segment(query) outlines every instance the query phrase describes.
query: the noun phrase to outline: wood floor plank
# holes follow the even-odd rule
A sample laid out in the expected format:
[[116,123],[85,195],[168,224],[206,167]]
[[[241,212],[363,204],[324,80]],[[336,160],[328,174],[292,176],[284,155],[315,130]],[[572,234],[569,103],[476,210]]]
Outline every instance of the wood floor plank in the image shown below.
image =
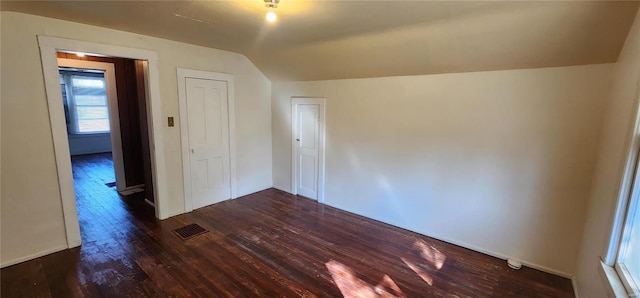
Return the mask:
[[[571,282],[567,279],[528,268],[514,270],[507,267],[505,261],[325,205],[273,189],[269,189],[234,200],[230,200],[161,221],[155,220],[154,209],[146,204],[140,194],[124,197],[104,184],[115,180],[110,154],[73,157],[73,169],[83,246],[4,268],[0,272],[1,297],[340,297],[573,297]],[[207,229],[207,233],[185,240],[176,236],[173,230],[194,222]]]
[[31,261],[4,268],[0,272],[0,284],[2,292],[2,297],[9,297],[9,295],[4,293],[10,293],[11,297],[52,297],[47,281],[42,268],[42,264],[41,264],[38,259]]

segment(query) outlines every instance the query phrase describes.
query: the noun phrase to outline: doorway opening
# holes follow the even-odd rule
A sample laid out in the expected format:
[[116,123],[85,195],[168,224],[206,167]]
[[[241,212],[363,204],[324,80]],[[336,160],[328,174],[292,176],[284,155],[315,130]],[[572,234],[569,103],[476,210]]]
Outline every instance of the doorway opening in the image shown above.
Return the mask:
[[142,61],[144,72],[149,140],[151,156],[152,180],[156,218],[161,219],[167,218],[171,215],[168,206],[167,176],[164,159],[163,120],[159,78],[158,56],[156,52],[142,49],[54,37],[44,36],[38,36],[38,42],[42,64],[53,143],[63,216],[68,249],[82,245],[72,171],[68,138],[61,92],[57,53],[78,54],[89,53],[93,56],[100,57],[119,57],[138,60]]
[[[145,61],[114,57],[104,57],[73,53],[57,52],[58,69],[73,178],[77,209],[80,222],[88,223],[92,217],[101,216],[96,210],[104,210],[112,214],[130,211],[154,213],[154,199],[149,132],[147,121]],[[96,227],[92,225],[88,230],[96,231]]]

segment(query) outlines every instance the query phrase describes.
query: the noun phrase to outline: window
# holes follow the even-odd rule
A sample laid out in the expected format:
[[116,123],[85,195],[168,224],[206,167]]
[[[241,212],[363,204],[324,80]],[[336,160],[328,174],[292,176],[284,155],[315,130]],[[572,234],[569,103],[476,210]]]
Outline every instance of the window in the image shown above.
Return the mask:
[[106,90],[106,83],[104,77],[104,72],[100,71],[67,69],[61,68],[60,70],[61,86],[64,103],[66,120],[69,134],[84,134],[107,133],[110,131],[107,95]]
[[605,259],[608,266],[613,266],[621,282],[620,291],[623,285],[627,294],[631,297],[640,297],[640,212],[639,208],[640,196],[640,157],[638,147],[640,139],[637,139],[633,147],[637,153],[632,155],[636,158],[628,161],[625,176],[623,184],[630,185],[622,188],[627,190],[626,195],[623,194],[617,207],[615,220],[610,249]]
[[640,169],[636,165],[636,175],[631,196],[627,204],[626,216],[624,217],[622,233],[618,254],[615,265],[616,270],[628,292],[640,297],[640,214],[639,210],[640,184]]

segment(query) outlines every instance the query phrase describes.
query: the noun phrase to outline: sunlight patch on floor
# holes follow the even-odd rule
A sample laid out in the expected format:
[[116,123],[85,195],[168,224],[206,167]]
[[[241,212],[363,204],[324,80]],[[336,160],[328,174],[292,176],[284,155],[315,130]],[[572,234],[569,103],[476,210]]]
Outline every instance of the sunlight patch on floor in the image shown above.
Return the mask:
[[416,264],[404,258],[400,259],[412,270],[423,280],[430,286],[434,285],[433,284],[433,278],[430,274],[423,270]]
[[384,275],[381,282],[374,286],[357,277],[351,268],[333,259],[325,264],[327,268],[332,276],[335,283],[338,287],[344,297],[361,297],[365,298],[372,297],[407,297],[393,280],[388,275]]
[[424,259],[425,263],[417,263],[405,258],[400,259],[424,281],[430,286],[432,286],[434,278],[428,271],[437,271],[442,268],[446,260],[446,256],[434,247],[419,239],[414,242],[413,247],[422,258]]
[[421,240],[416,240],[414,243],[413,248],[417,249],[422,257],[432,266],[436,269],[439,270],[442,268],[446,259],[446,256],[434,247],[428,244]]

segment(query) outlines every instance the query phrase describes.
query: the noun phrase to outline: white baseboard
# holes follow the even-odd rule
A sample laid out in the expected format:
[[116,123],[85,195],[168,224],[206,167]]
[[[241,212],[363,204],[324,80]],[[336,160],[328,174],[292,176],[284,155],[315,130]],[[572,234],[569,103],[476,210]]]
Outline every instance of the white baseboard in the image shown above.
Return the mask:
[[[506,260],[512,257],[478,247],[470,244],[440,236],[431,235],[407,228],[398,226],[400,228],[420,234],[432,238],[456,245],[481,253],[501,259]],[[537,270],[552,274],[573,280],[573,275],[563,271],[554,269],[528,261],[515,258],[522,262],[523,265]],[[326,204],[338,209],[376,220],[388,224],[393,225],[393,224],[358,213],[335,206],[331,204]],[[273,185],[273,188],[284,192],[291,193],[291,190],[277,185]],[[575,285],[573,289],[577,289]]]
[[168,219],[172,217],[187,213],[189,212],[182,211],[181,212],[177,212],[169,213],[166,218],[162,219],[161,220],[161,221],[164,220]]
[[270,185],[264,185],[266,186],[259,187],[244,193],[239,193],[238,192],[237,197],[231,199],[235,199],[239,198],[253,194],[272,188],[272,186]]
[[[445,237],[429,235],[415,231],[406,228],[400,227],[401,228],[439,240],[459,246],[481,253],[501,259],[506,260],[510,257],[459,241],[449,239]],[[579,297],[576,280],[572,274],[530,262],[518,259],[525,266],[548,273],[571,279],[575,297]],[[68,248],[66,245],[48,250],[40,252],[27,256],[6,262],[2,263],[0,266],[2,268],[40,257],[53,253],[61,251]],[[274,185],[272,188],[289,193],[291,192],[283,188]],[[153,203],[145,199],[145,202],[155,207]],[[183,211],[169,216],[170,217],[184,213]],[[349,212],[349,211],[333,206],[332,207]],[[373,220],[382,221],[372,218]],[[359,214],[368,218],[367,216]],[[352,213],[356,214],[358,213],[351,212]]]
[[143,192],[144,190],[144,188],[127,188],[127,189],[123,191],[119,191],[119,194],[124,196],[128,196],[133,194]]
[[575,276],[573,276],[572,278],[571,276],[571,281],[573,289],[574,295],[575,298],[579,298],[579,294],[577,284],[577,279],[576,281]]
[[463,242],[438,235],[429,234],[406,227],[398,226],[379,219],[373,218],[366,215],[354,212],[330,204],[322,203],[332,207],[372,219],[387,224],[432,238],[452,244],[478,252],[487,255],[505,260],[505,267],[506,265],[506,259],[513,258],[521,262],[524,266],[548,273],[567,278],[572,278],[572,274],[559,270],[554,269],[521,259],[512,256],[508,256]]
[[[449,239],[442,237],[432,236],[424,234],[423,235],[449,243],[469,249],[478,252],[501,259],[506,260],[510,258],[514,258],[521,262],[524,266],[548,273],[559,276],[567,278],[572,278],[572,274],[562,271],[554,269],[548,267],[524,260],[517,258],[511,257],[495,252],[491,251],[472,245],[462,242]],[[419,232],[412,231],[421,234]]]
[[0,268],[3,268],[34,259],[64,250],[68,248],[65,244],[64,246],[62,246],[36,253],[6,262],[4,262],[0,264]]
[[[273,186],[269,185],[258,188],[259,189],[255,190],[250,191],[247,193],[239,193],[238,192],[237,197],[233,198],[233,197],[229,199],[231,200],[239,198],[253,194],[259,192],[273,188]],[[183,210],[184,211],[168,214],[170,215],[166,217],[168,218],[179,215],[187,213],[189,212]],[[190,210],[192,211],[188,211],[191,212],[194,210]]]
[[291,190],[281,186],[273,185],[272,188],[285,192],[292,194]]
[[138,188],[144,188],[145,186],[145,184],[138,184],[140,185],[128,186],[123,190],[128,190]]
[[[559,270],[554,269],[534,263],[529,262],[525,261],[520,261],[526,266],[541,271],[559,276],[570,279],[573,277],[573,274],[569,273]],[[507,259],[507,257],[503,257],[502,259]]]

